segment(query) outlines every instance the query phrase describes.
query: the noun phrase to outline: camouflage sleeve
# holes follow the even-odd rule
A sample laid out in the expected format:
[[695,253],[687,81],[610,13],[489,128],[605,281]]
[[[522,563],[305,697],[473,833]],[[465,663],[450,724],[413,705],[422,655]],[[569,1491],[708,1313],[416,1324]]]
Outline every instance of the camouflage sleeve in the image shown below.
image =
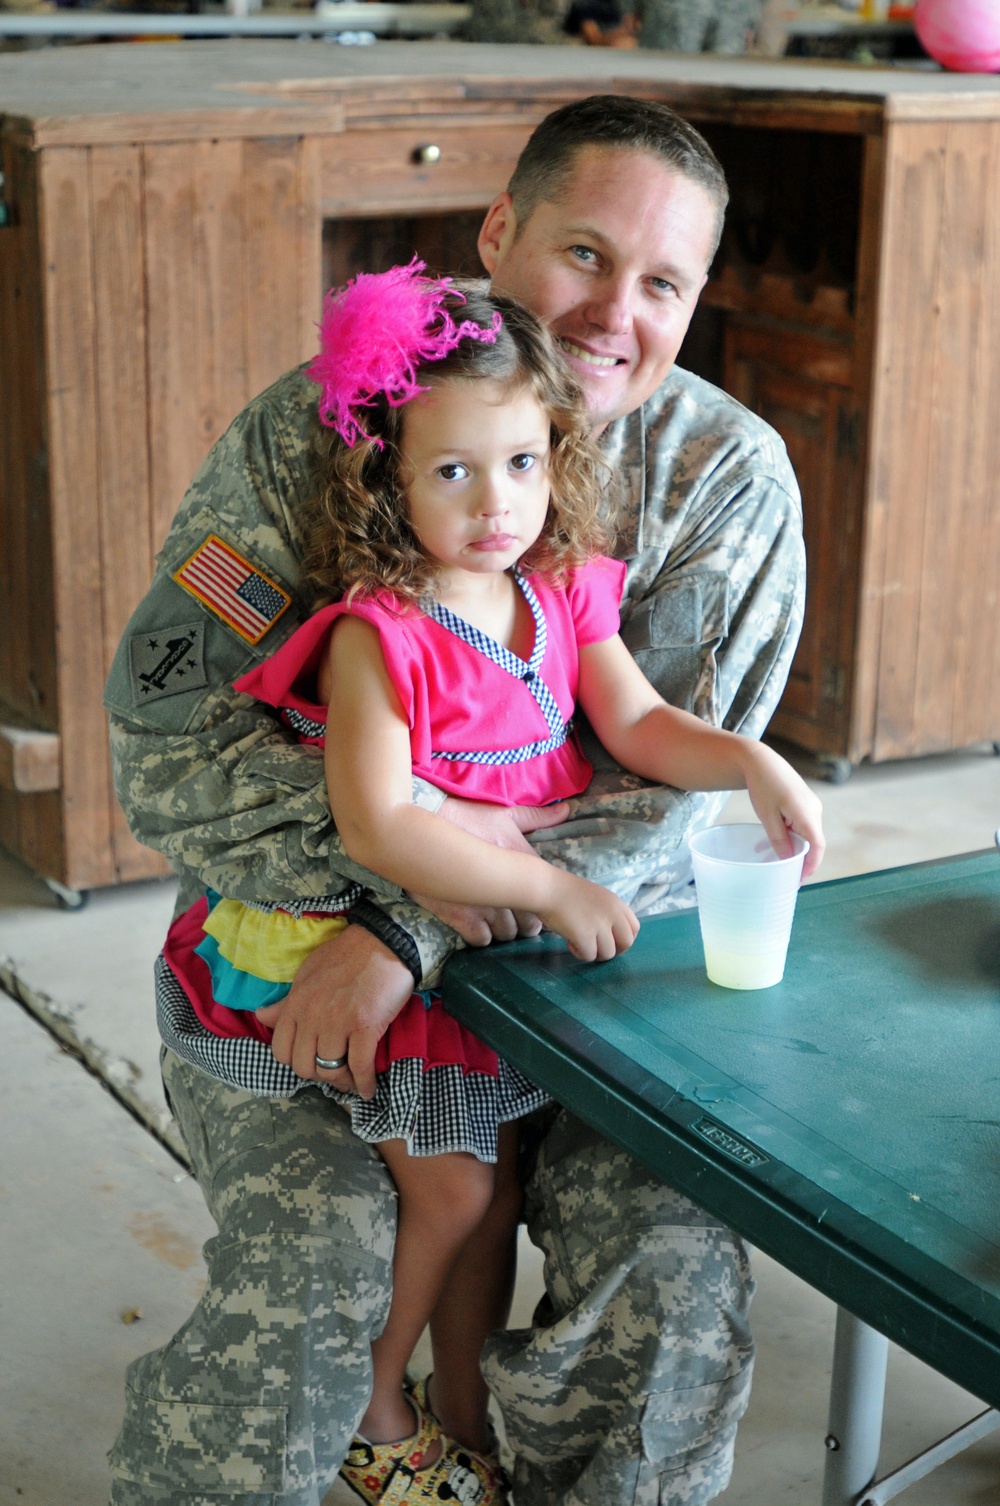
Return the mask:
[[137,839],[163,853],[182,877],[182,896],[205,884],[235,898],[288,899],[307,895],[348,894],[354,884],[374,888],[389,897],[400,892],[350,863],[336,837],[325,789],[323,762],[316,750],[296,745],[266,709],[232,689],[233,680],[276,649],[310,610],[300,568],[304,507],[317,483],[315,391],[300,372],[290,373],[249,406],[213,448],[185,496],[160,554],[153,584],[128,624],[105,687],[116,792]]

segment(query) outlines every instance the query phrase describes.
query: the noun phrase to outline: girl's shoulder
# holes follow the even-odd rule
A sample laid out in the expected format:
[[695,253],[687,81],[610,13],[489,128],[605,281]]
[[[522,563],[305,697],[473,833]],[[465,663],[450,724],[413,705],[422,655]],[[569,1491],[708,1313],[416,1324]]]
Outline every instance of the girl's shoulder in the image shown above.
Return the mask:
[[531,575],[530,582],[544,610],[549,610],[561,604],[572,620],[578,643],[598,642],[615,635],[620,628],[620,611],[625,581],[626,565],[606,556],[596,556],[567,572],[565,576],[554,582]]

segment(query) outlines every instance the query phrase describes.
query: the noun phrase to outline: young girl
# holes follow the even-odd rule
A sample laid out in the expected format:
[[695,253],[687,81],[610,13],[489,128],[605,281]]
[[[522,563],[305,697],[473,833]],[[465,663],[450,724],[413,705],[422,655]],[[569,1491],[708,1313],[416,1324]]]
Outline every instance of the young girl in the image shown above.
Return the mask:
[[[328,485],[311,532],[310,576],[328,601],[285,645],[236,686],[275,707],[301,739],[323,745],[331,807],[346,853],[407,891],[428,899],[533,911],[585,961],[608,959],[632,945],[639,922],[616,895],[527,853],[500,850],[412,802],[414,773],[454,796],[505,804],[545,804],[583,792],[592,773],[571,730],[577,701],[605,746],[625,766],[649,779],[691,789],[746,788],[774,844],[785,852],[791,828],[822,850],[819,801],[786,763],[759,743],[717,730],[662,702],[617,636],[625,567],[599,554],[602,467],[573,385],[549,336],[531,314],[480,286],[426,280],[413,264],[378,277],[359,277],[328,301],[313,378],[322,385],[321,417],[336,430]],[[373,1344],[374,1389],[342,1474],[364,1499],[377,1502],[393,1474],[419,1474],[449,1437],[463,1446],[464,1495],[481,1506],[504,1499],[478,1366],[483,1340],[508,1312],[519,1201],[515,1120],[544,1101],[542,1094],[447,1015],[436,997],[413,996],[379,1044],[376,1098],[340,1093],[357,1133],[377,1144],[399,1191],[393,1299],[385,1331]],[[293,917],[265,926],[256,912],[221,901],[206,919],[200,953],[211,968],[216,996],[239,1008],[272,1001],[258,988],[295,975],[286,958],[310,943]],[[405,1367],[428,1321],[434,1357],[433,1376],[407,1395]],[[347,1057],[323,1058],[311,1038],[307,1053],[337,1079]]]

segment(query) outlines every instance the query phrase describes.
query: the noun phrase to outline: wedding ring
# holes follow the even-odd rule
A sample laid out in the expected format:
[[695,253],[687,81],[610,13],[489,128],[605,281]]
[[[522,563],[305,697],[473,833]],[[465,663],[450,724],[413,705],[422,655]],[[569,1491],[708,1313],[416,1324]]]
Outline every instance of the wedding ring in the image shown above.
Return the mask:
[[328,1071],[336,1071],[344,1067],[347,1063],[348,1059],[347,1055],[334,1059],[326,1059],[316,1055],[315,1060],[316,1067]]

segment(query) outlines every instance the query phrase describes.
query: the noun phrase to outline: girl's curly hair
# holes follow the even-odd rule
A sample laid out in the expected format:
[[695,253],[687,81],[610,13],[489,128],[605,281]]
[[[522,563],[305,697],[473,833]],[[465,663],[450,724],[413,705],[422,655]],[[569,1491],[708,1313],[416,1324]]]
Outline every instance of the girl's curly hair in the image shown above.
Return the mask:
[[[552,337],[535,316],[508,297],[490,291],[485,281],[455,280],[445,300],[452,314],[489,329],[498,310],[503,320],[494,344],[466,338],[444,358],[417,368],[419,384],[428,387],[451,379],[495,381],[512,394],[528,392],[549,416],[551,437],[549,462],[550,502],[542,534],[521,560],[526,568],[554,580],[609,546],[602,515],[613,477],[590,435],[580,391],[564,364]],[[401,440],[406,409],[379,397],[364,413],[368,436],[349,448],[336,433],[330,433],[323,485],[306,522],[305,574],[321,601],[333,600],[350,591],[374,592],[384,588],[416,603],[433,589],[438,563],[423,552],[408,520]]]

